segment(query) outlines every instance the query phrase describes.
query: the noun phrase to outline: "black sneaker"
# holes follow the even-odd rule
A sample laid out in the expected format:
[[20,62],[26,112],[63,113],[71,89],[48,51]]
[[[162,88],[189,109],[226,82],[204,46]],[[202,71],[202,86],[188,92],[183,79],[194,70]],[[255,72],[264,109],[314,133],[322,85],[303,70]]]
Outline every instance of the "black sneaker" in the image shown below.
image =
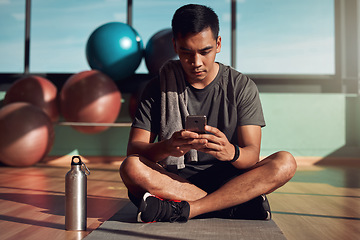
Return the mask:
[[184,201],[164,200],[147,192],[144,195],[140,204],[137,218],[138,222],[150,223],[155,222],[187,222],[189,216],[190,210],[190,206],[188,202]]
[[239,205],[223,210],[221,212],[222,217],[233,219],[255,220],[270,220],[271,218],[271,212],[269,203],[266,196],[265,195],[261,195],[249,201]]

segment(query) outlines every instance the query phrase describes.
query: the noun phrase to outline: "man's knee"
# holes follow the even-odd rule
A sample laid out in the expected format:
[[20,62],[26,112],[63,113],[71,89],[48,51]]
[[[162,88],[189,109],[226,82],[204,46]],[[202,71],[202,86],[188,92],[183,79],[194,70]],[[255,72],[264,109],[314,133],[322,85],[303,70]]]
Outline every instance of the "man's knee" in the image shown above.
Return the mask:
[[280,151],[276,153],[273,155],[275,161],[272,162],[275,164],[275,169],[277,169],[279,177],[286,181],[289,181],[294,175],[296,171],[297,165],[296,161],[292,154],[286,151]]
[[135,177],[139,176],[139,171],[141,163],[140,159],[138,155],[131,155],[124,159],[119,169],[120,175],[124,182],[126,182]]
[[130,199],[133,195],[133,198],[131,199],[134,203],[137,202],[133,199],[139,198],[146,192],[142,187],[141,184],[142,183],[146,182],[146,172],[144,169],[143,164],[138,155],[130,155],[123,161],[121,165],[119,170],[121,178],[123,182],[128,189],[130,194],[129,195]]

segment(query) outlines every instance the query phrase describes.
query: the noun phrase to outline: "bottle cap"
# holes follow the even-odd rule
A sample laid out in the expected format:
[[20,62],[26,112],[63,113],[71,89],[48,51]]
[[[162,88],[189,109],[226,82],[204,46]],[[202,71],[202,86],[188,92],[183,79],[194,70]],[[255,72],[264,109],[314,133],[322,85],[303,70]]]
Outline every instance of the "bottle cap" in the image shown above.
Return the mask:
[[[82,163],[80,156],[73,156],[72,159],[71,165],[82,165],[83,161]],[[79,160],[76,160],[77,159]]]
[[[81,168],[81,165],[83,169],[82,170],[84,171],[85,175],[90,175],[90,171],[87,167],[83,161],[82,163],[80,156],[73,156],[72,159],[71,165],[74,166],[80,166]],[[77,159],[79,160],[76,160]]]

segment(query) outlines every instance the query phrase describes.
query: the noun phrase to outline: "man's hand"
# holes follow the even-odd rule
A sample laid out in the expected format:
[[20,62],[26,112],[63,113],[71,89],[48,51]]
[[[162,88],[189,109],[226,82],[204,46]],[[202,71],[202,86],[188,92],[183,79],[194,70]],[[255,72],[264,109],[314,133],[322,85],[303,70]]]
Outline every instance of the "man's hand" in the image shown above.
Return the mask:
[[210,154],[216,158],[221,161],[229,161],[233,159],[235,154],[235,149],[233,145],[229,142],[225,134],[218,129],[214,127],[208,125],[204,127],[206,131],[212,134],[201,134],[200,133],[199,138],[205,141],[206,141],[206,143],[202,145],[197,145],[197,150],[200,151]]
[[202,139],[199,134],[194,132],[183,130],[175,132],[174,133],[170,139],[166,140],[167,151],[169,155],[173,156],[178,157],[182,156],[192,149],[200,149],[205,148],[205,147],[208,142],[206,139]]

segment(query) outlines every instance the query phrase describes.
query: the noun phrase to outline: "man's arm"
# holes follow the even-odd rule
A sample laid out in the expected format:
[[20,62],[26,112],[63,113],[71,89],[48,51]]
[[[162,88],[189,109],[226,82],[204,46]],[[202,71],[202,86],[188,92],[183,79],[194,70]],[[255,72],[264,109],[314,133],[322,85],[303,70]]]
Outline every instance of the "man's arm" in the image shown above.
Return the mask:
[[234,162],[233,165],[238,168],[247,168],[251,167],[256,164],[259,160],[260,151],[261,143],[261,128],[260,126],[252,125],[246,125],[244,126],[239,126],[237,129],[239,146],[240,148],[240,155],[237,161]]
[[158,142],[154,142],[157,135],[146,130],[138,128],[131,128],[127,151],[127,155],[138,154],[152,161],[157,162],[162,160],[169,156],[174,156],[178,157],[183,155],[195,146],[200,145],[206,143],[206,140],[202,139],[198,139],[199,135],[196,133],[183,130],[174,133],[170,139],[165,140]]
[[[253,125],[245,125],[237,128],[239,146],[240,148],[240,154],[237,160],[232,163],[236,168],[242,169],[246,169],[251,167],[256,164],[259,160],[260,147],[261,141],[261,127]],[[212,155],[221,161],[229,161],[233,159],[235,155],[235,150],[234,145],[229,142],[225,134],[216,128],[206,125],[206,131],[213,134],[203,134],[199,136],[205,140],[209,141],[206,143],[204,148],[198,148],[198,150],[208,153]]]

